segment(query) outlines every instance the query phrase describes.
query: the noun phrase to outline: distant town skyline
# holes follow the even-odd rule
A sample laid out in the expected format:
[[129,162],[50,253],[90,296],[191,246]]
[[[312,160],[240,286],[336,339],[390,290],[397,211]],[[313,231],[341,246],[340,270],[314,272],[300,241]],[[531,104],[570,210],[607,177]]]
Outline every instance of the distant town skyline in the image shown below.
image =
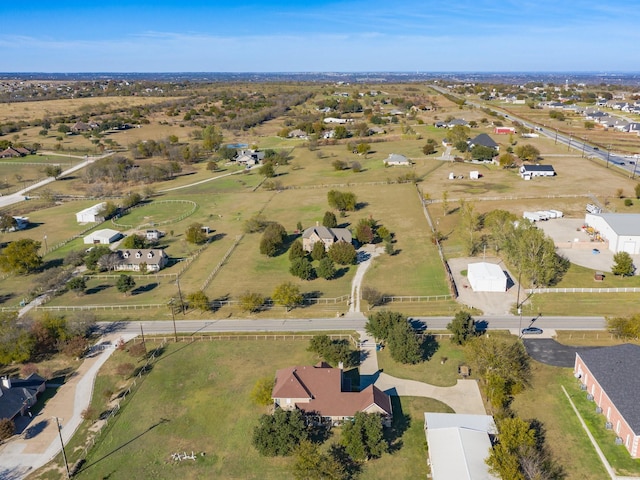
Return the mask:
[[60,3],[34,0],[27,3],[2,2],[0,16],[4,20],[0,32],[0,72],[252,72],[463,71],[496,72],[574,71],[627,72],[640,70],[640,21],[640,9],[618,0],[603,1],[582,0],[578,2],[462,0],[447,2],[409,0],[395,3],[378,0],[294,2],[289,0],[230,2],[198,0],[179,2],[174,0],[86,3]]

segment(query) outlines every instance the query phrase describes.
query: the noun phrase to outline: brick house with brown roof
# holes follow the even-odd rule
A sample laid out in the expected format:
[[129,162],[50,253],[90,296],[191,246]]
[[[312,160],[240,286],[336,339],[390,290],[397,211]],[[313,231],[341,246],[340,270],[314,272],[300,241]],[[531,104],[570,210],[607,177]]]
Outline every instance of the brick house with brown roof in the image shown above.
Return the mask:
[[353,392],[343,386],[343,373],[341,368],[333,368],[324,362],[314,366],[296,366],[278,370],[276,374],[275,384],[272,391],[272,397],[276,406],[286,410],[298,409],[309,414],[315,414],[333,423],[352,419],[357,412],[378,413],[382,415],[384,426],[390,426],[392,417],[392,409],[390,397],[372,384],[360,392]]
[[574,374],[580,381],[590,400],[594,401],[599,412],[606,417],[607,428],[613,430],[617,436],[617,442],[625,446],[632,458],[640,458],[640,376],[638,372],[640,368],[640,346],[632,344],[624,344],[615,346],[590,349],[583,352],[576,352]]

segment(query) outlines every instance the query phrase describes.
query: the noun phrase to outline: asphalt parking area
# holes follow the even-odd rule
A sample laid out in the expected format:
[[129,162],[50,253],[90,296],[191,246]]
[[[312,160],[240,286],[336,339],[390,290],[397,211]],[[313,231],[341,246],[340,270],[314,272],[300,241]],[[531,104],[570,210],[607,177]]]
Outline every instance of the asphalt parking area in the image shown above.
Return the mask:
[[552,339],[536,339],[524,338],[523,342],[529,356],[535,360],[548,365],[559,367],[567,367],[572,368],[575,364],[575,353],[599,347],[579,347],[563,345]]

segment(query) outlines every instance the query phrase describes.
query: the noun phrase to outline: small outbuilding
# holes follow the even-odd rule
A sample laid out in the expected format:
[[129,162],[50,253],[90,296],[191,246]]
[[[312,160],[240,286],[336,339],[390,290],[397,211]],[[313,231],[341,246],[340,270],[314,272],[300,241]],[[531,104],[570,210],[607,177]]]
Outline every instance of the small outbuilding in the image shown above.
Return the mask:
[[78,223],[93,223],[105,221],[104,220],[103,210],[106,205],[106,202],[103,202],[88,208],[76,213],[76,218]]
[[507,289],[507,278],[503,270],[499,265],[485,262],[480,262],[468,265],[468,270],[467,277],[474,292],[505,292]]
[[108,245],[118,240],[124,236],[119,231],[111,229],[103,229],[95,231],[84,237],[84,244],[104,245]]

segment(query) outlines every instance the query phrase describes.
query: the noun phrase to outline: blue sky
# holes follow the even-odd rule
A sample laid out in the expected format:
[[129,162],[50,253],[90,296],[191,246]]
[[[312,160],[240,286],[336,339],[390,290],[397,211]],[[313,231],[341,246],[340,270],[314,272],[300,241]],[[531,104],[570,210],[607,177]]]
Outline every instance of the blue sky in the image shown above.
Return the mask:
[[637,0],[557,0],[553,1],[421,0],[292,1],[286,0],[262,1],[147,0],[139,1],[106,0],[88,2],[18,1],[0,0],[0,72],[203,72],[438,71],[578,71],[619,72],[640,71],[640,8],[634,5]]

